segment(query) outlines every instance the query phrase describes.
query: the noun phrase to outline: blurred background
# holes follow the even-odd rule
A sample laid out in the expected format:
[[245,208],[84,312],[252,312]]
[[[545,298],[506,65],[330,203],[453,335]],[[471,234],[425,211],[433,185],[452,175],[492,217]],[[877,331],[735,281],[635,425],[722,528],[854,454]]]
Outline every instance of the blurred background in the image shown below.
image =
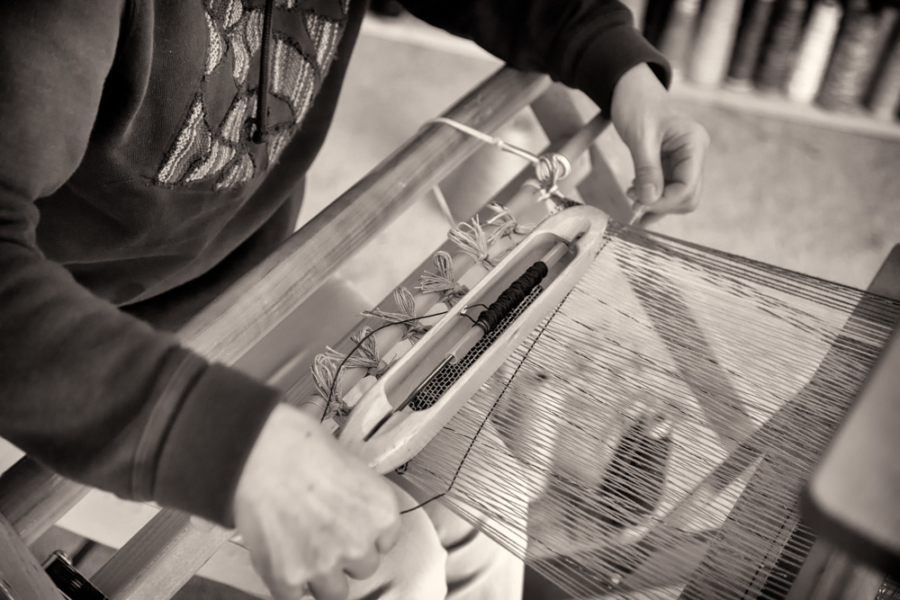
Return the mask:
[[[900,243],[900,25],[897,6],[853,0],[627,0],[641,29],[671,60],[677,74],[671,90],[675,104],[706,127],[712,139],[699,210],[690,215],[666,218],[652,229],[697,243],[858,288],[865,288],[893,246]],[[329,138],[309,175],[306,199],[298,225],[302,225],[380,162],[430,118],[438,115],[502,64],[470,42],[439,31],[402,12],[397,3],[375,0],[358,41]],[[432,197],[417,203],[341,270],[372,307],[446,238],[447,222]],[[445,190],[451,205],[486,200],[466,197],[473,177],[498,188],[524,165],[519,159],[487,147],[475,162],[478,168],[458,175],[456,188]],[[60,547],[77,559],[87,576],[107,559],[111,550],[55,527],[34,549],[39,558]],[[620,185],[628,188],[634,174],[627,149],[610,128],[598,142]],[[508,141],[538,151],[546,142],[532,114],[524,112],[498,134]],[[241,593],[198,576],[178,596],[179,600],[247,597]],[[536,580],[529,580],[528,600],[563,597]],[[586,119],[598,110],[585,96],[572,92]]]
[[[712,138],[700,208],[692,215],[667,218],[653,229],[701,244],[864,289],[893,245],[900,242],[900,29],[897,7],[849,0],[847,5],[825,0],[627,0],[646,36],[669,56],[677,74],[671,90],[676,105],[706,127]],[[500,66],[500,62],[475,45],[428,26],[401,11],[395,2],[376,1],[363,29],[326,146],[312,170],[301,223],[329,203],[431,118]],[[422,202],[381,237],[384,246],[442,238],[447,226],[432,203]],[[600,143],[620,182],[627,187],[633,178],[629,154],[614,132],[607,133]],[[501,134],[536,151],[544,144],[534,120],[525,113]],[[518,160],[491,149],[482,152],[499,181],[523,166]],[[364,260],[348,267],[353,277],[368,278],[374,288],[383,275]],[[586,117],[597,111],[589,100],[574,94]],[[372,288],[372,298],[377,303],[390,290]]]

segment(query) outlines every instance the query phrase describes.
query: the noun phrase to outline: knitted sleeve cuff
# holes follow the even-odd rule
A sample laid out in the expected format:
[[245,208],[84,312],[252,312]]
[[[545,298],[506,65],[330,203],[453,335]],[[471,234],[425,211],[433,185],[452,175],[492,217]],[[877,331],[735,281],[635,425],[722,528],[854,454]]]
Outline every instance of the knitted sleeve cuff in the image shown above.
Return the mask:
[[233,498],[244,465],[264,424],[281,397],[278,392],[234,370],[211,364],[195,381],[177,409],[162,440],[154,478],[152,498],[160,504],[182,510],[228,527],[233,527]]
[[585,49],[575,71],[574,86],[586,93],[600,108],[605,115],[610,115],[613,92],[621,76],[638,64],[647,63],[667,89],[671,83],[671,69],[665,58],[632,26],[623,25],[604,33],[591,42]]

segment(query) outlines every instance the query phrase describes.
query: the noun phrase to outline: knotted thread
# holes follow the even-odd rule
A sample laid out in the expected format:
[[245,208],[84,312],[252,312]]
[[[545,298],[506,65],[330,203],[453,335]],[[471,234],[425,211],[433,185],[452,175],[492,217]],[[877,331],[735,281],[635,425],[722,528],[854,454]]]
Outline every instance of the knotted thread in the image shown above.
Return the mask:
[[433,258],[433,262],[436,268],[436,274],[426,271],[419,277],[419,285],[415,288],[423,294],[434,293],[439,293],[441,302],[451,307],[468,292],[468,287],[455,281],[454,277],[452,257],[447,252],[438,251]]
[[345,356],[327,346],[325,353],[316,356],[311,370],[317,393],[326,400],[326,409],[323,419],[340,418],[349,414],[350,410],[343,400],[342,387],[342,378],[344,369],[341,365]]
[[541,156],[534,166],[536,180],[528,180],[525,184],[540,190],[536,201],[541,202],[551,199],[563,208],[579,204],[563,195],[559,188],[559,182],[568,177],[571,172],[571,164],[565,156],[557,153],[550,153]]
[[348,357],[345,367],[354,368],[365,368],[368,374],[379,378],[389,368],[390,364],[383,360],[379,354],[375,337],[371,335],[373,331],[371,327],[364,327],[351,337],[351,341],[356,344],[354,351],[361,354]]
[[448,239],[457,245],[461,251],[471,256],[477,262],[481,263],[485,269],[490,270],[495,266],[497,258],[492,259],[489,254],[491,244],[502,235],[496,235],[496,230],[489,235],[483,228],[477,215],[470,223],[460,223],[456,228],[448,231]]
[[529,161],[534,165],[536,181],[525,182],[541,190],[539,201],[554,199],[563,209],[578,203],[564,196],[558,188],[558,182],[568,177],[571,171],[571,164],[565,156],[557,153],[550,153],[538,156],[528,151],[510,144],[499,138],[492,136],[466,125],[445,117],[440,117],[429,120],[426,124],[438,123],[446,125],[481,141],[496,146],[502,150],[516,155]]
[[401,287],[394,290],[393,298],[400,312],[391,312],[378,309],[363,312],[362,315],[377,317],[389,323],[395,323],[404,328],[406,330],[401,340],[409,340],[414,343],[418,341],[427,332],[428,328],[421,323],[416,317],[414,296],[406,289]]
[[510,230],[508,235],[514,233],[518,235],[526,235],[532,232],[536,226],[535,224],[519,224],[511,211],[506,207],[495,202],[491,202],[486,206],[497,214],[488,220],[487,224],[505,228]]

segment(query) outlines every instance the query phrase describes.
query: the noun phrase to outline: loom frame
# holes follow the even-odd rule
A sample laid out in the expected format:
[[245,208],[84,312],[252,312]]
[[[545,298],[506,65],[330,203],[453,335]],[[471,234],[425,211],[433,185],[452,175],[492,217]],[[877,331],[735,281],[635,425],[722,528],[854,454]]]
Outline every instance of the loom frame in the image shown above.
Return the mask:
[[[432,123],[426,126],[292,236],[273,253],[188,322],[178,333],[181,343],[207,359],[232,366],[256,349],[258,343],[316,292],[334,270],[363,247],[365,243],[474,154],[482,143],[447,127]],[[587,152],[591,166],[578,188],[584,198],[614,217],[627,218],[630,204],[594,143],[609,123],[601,117],[585,125],[567,90],[545,76],[501,68],[441,115],[490,134],[530,106],[551,143],[547,150],[558,150],[572,160]],[[229,545],[234,532],[172,510],[162,509],[92,577],[92,582],[112,600],[171,598],[221,547]],[[0,596],[22,600],[47,600],[59,595],[28,547],[89,493],[89,488],[53,473],[26,456],[0,476],[0,575],[6,584],[0,587]],[[530,175],[526,167],[492,199],[511,198]],[[238,547],[233,547],[239,560],[247,560]]]
[[[476,152],[480,144],[460,133],[432,124],[421,131],[289,239],[285,244],[195,317],[178,333],[183,343],[208,359],[234,365],[253,352],[262,340],[319,289],[329,274],[404,210]],[[594,142],[608,124],[602,118],[585,125],[566,90],[542,76],[501,69],[443,115],[490,133],[530,105],[551,142],[549,146],[573,159],[587,151],[592,168],[577,188],[586,202],[600,207],[614,219],[627,220],[630,205]],[[162,510],[123,547],[92,580],[112,600],[144,598],[158,600],[171,597],[220,548],[227,547],[245,561],[239,547],[230,542],[234,533],[173,511]],[[27,457],[0,477],[0,575],[6,585],[0,587],[0,596],[22,600],[47,600],[59,595],[27,547],[89,492],[87,488],[51,473]],[[871,590],[871,580],[859,567],[821,542],[814,547],[807,572],[840,562],[841,573],[860,574]],[[493,198],[507,199],[513,196],[530,173],[526,168]],[[884,267],[868,289],[876,292],[891,288]],[[895,251],[887,261],[900,266],[900,252]]]

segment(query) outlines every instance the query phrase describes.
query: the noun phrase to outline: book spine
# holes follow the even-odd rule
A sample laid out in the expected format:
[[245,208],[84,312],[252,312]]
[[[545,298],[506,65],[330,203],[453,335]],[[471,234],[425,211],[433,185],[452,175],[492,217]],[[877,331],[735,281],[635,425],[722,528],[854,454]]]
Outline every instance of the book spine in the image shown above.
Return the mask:
[[742,5],[742,0],[708,0],[701,15],[697,35],[688,70],[690,79],[699,85],[712,87],[721,84],[726,75],[738,28]]
[[796,102],[811,103],[820,89],[837,36],[843,11],[840,5],[834,0],[823,0],[815,4],[798,52],[796,63],[787,86],[787,96]]
[[659,49],[669,60],[676,75],[681,75],[685,67],[691,48],[700,9],[700,0],[676,0],[673,6],[660,40]]
[[872,71],[879,33],[879,20],[877,15],[870,10],[868,0],[849,0],[832,58],[816,102],[826,109],[853,112],[860,110],[862,98],[866,90]]
[[900,25],[895,25],[894,33],[885,51],[878,74],[875,79],[868,99],[867,106],[876,118],[887,121],[897,118],[900,107]]
[[760,57],[766,32],[771,18],[775,0],[751,0],[749,8],[740,27],[728,74],[728,84],[730,88],[743,91],[751,89],[753,76]]
[[761,61],[756,74],[756,84],[762,91],[781,91],[791,70],[794,61],[795,53],[803,28],[803,24],[808,5],[808,0],[782,0],[776,8],[772,24],[765,45]]
[[623,4],[630,10],[633,16],[633,21],[634,25],[638,30],[643,32],[647,8],[647,0],[622,0]]

